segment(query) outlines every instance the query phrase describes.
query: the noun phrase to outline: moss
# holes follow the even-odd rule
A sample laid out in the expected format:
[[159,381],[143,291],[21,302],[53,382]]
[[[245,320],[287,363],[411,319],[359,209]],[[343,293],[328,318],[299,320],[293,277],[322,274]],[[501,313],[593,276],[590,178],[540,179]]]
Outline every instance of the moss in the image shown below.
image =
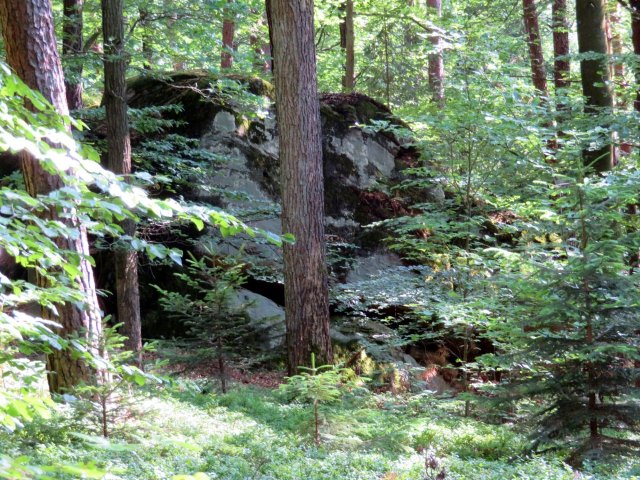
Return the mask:
[[[181,121],[183,125],[175,129],[177,133],[196,138],[204,134],[217,113],[222,110],[229,111],[235,116],[234,112],[228,107],[229,101],[237,93],[235,88],[231,85],[225,85],[225,81],[231,80],[243,86],[251,95],[273,97],[273,86],[268,82],[256,77],[243,77],[238,75],[224,76],[215,75],[208,72],[195,70],[196,71],[184,71],[165,74],[144,75],[132,78],[128,82],[128,102],[130,107],[138,108],[179,104],[183,107],[182,112],[165,115],[170,119]],[[238,123],[245,123],[246,119],[237,119]]]

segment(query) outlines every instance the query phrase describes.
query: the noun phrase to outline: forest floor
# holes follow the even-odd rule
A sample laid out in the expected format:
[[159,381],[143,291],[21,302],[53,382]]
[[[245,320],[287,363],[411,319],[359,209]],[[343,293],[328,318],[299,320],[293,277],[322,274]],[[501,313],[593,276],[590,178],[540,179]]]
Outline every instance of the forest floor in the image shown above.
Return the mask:
[[[580,474],[562,463],[559,454],[528,457],[522,455],[525,438],[513,425],[490,423],[462,416],[463,403],[456,399],[436,399],[431,394],[396,395],[388,393],[349,393],[333,404],[321,407],[321,443],[318,447],[313,440],[312,410],[309,405],[289,402],[279,390],[249,383],[274,385],[281,373],[259,374],[232,384],[229,394],[212,392],[211,383],[192,370],[190,377],[178,379],[170,384],[129,388],[109,421],[110,441],[98,441],[99,423],[89,411],[61,405],[51,419],[36,419],[12,435],[0,434],[0,453],[15,457],[23,455],[35,464],[94,464],[109,475],[97,478],[143,480],[149,479],[308,480],[350,479],[402,480],[469,479],[521,480],[640,479],[640,463],[632,460],[616,462],[615,466],[593,464]],[[437,476],[441,467],[429,472],[425,465],[425,457],[432,453],[446,470],[446,476]],[[71,474],[49,478],[87,478]]]

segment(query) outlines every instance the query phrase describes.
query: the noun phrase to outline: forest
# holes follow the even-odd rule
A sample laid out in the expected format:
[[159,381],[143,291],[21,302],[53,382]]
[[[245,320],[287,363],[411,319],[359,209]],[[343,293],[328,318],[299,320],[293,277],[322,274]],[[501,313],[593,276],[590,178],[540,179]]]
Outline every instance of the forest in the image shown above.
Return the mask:
[[640,479],[640,0],[0,0],[0,479],[253,480],[512,480]]

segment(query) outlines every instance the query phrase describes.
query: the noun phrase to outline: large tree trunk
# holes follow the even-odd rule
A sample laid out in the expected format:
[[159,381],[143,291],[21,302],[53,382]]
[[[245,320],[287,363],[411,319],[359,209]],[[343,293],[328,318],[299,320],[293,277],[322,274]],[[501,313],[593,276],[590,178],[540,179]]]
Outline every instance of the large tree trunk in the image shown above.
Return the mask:
[[[106,111],[107,141],[107,167],[117,174],[127,175],[131,173],[131,150],[126,98],[127,94],[126,81],[126,73],[127,61],[124,48],[123,0],[102,0],[103,36],[105,40],[104,70],[105,74],[104,104]],[[118,322],[123,322],[123,333],[128,337],[125,343],[126,347],[139,355],[142,347],[141,340],[140,302],[138,289],[137,252],[125,249],[117,249],[114,253],[115,261]],[[135,235],[135,224],[131,221],[126,221],[121,225],[126,235]]]
[[[68,114],[62,69],[56,45],[50,0],[0,0],[0,21],[8,63],[28,86],[41,92],[61,114]],[[47,214],[47,218],[64,222],[78,232],[76,239],[58,239],[57,243],[60,248],[80,256],[80,274],[76,280],[80,291],[85,295],[84,309],[70,303],[59,306],[57,316],[47,309],[42,314],[61,324],[60,336],[67,337],[77,335],[85,340],[90,351],[98,355],[102,326],[92,268],[89,262],[89,248],[86,231],[72,211],[67,211],[68,219],[61,219],[56,210],[52,209]],[[98,377],[88,364],[73,351],[65,349],[55,351],[47,357],[48,378],[50,391],[55,394],[67,391],[81,383],[94,383]],[[37,160],[26,152],[22,152],[21,157],[23,174],[28,192],[33,196],[49,193],[64,186],[61,179],[46,172]],[[37,274],[38,285],[45,288],[49,286],[47,280]]]
[[[576,0],[577,26],[579,53],[597,53],[602,58],[590,59],[582,59],[581,64],[581,75],[583,95],[585,96],[585,112],[595,115],[613,108],[613,98],[610,86],[610,79],[609,70],[606,60],[607,50],[607,44],[605,20],[605,0]],[[609,144],[597,150],[588,150],[583,153],[585,164],[592,166],[596,172],[604,172],[610,170],[613,166],[613,154],[610,140]]]
[[532,75],[532,80],[535,87],[545,98],[548,94],[546,74],[539,28],[538,16],[536,7],[535,0],[523,0],[523,16],[525,29],[527,37]]
[[[75,57],[83,54],[83,0],[64,0],[63,5],[63,46],[62,51],[64,56]],[[76,110],[83,107],[83,102],[82,97],[83,91],[82,78],[83,68],[81,63],[78,58],[75,58],[72,65],[65,76],[65,83],[67,103],[70,110]]]
[[227,0],[227,6],[224,10],[224,16],[222,34],[221,69],[230,69],[233,64],[234,38],[235,32],[235,22],[233,18],[233,0]]
[[[440,108],[444,106],[445,99],[444,86],[444,61],[442,51],[442,42],[441,37],[437,32],[429,36],[432,45],[434,46],[435,52],[429,55],[428,62],[428,72],[429,84],[432,94],[433,99]],[[435,12],[437,18],[441,18],[442,12],[441,0],[427,0],[427,6]]]
[[354,4],[353,0],[345,0],[343,5],[344,11],[344,16],[343,21],[340,26],[340,33],[341,47],[345,53],[345,72],[342,80],[343,90],[346,93],[350,93],[354,90],[355,84],[355,42],[354,19]]
[[280,148],[281,181],[283,209],[282,214],[283,231],[295,235],[295,245],[284,245],[285,298],[288,360],[289,373],[295,373],[299,365],[309,365],[312,351],[322,363],[332,362],[332,350],[329,329],[328,285],[325,258],[324,217],[324,191],[321,134],[315,58],[313,0],[270,0],[270,10],[274,63],[274,74]]

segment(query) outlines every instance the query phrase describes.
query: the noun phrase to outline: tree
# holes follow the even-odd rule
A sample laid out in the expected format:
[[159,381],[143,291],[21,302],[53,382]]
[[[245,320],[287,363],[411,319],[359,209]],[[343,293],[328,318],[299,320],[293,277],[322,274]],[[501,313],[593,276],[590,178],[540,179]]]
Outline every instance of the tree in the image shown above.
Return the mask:
[[355,42],[354,19],[354,4],[353,0],[346,0],[343,4],[344,12],[343,22],[340,25],[340,39],[341,47],[345,53],[345,69],[342,84],[344,93],[349,93],[354,90],[355,82]]
[[[127,62],[124,44],[123,0],[102,0],[103,35],[105,44],[104,63],[105,86],[104,101],[106,112],[107,138],[107,167],[116,174],[129,175],[131,171],[131,150],[126,98],[126,68]],[[137,256],[137,252],[123,248],[117,248],[114,254],[115,261],[118,322],[123,322],[123,331],[127,338],[125,345],[134,352],[139,353],[142,348]],[[135,236],[135,224],[130,219],[121,224],[126,235]]]
[[[605,23],[605,0],[577,0],[576,5],[577,26],[579,53],[587,55],[580,61],[582,89],[585,100],[585,113],[595,117],[599,114],[609,113],[613,107],[613,97],[610,85],[610,70],[606,61],[608,50]],[[584,162],[598,172],[604,172],[610,170],[613,166],[613,152],[610,135],[598,140],[604,145],[594,149],[584,150]]]
[[63,55],[71,57],[73,64],[68,70],[65,76],[65,85],[67,102],[69,110],[76,110],[83,107],[83,103],[82,96],[83,92],[82,77],[83,70],[82,63],[77,57],[83,53],[83,0],[64,0],[63,9],[64,16],[63,25]]
[[293,374],[299,365],[308,365],[313,352],[322,364],[332,362],[332,349],[329,328],[328,285],[325,258],[324,221],[324,189],[321,134],[315,58],[313,0],[270,0],[270,26],[273,45],[274,73],[279,134],[282,202],[282,231],[295,235],[295,244],[284,246],[285,304],[289,372]]
[[[8,63],[28,86],[41,92],[60,114],[68,114],[62,69],[57,50],[50,2],[46,0],[1,0],[0,5],[0,20]],[[43,316],[54,319],[61,325],[61,337],[66,338],[76,335],[85,340],[90,353],[99,354],[99,340],[102,326],[92,268],[89,258],[89,248],[86,230],[80,223],[72,207],[48,209],[45,219],[59,221],[76,230],[77,236],[56,239],[59,248],[78,258],[78,267],[75,281],[85,300],[83,306],[68,302],[56,307],[57,314],[50,309],[44,309]],[[47,362],[50,393],[60,393],[68,390],[83,382],[92,383],[97,378],[87,362],[68,349],[59,349],[48,355]],[[64,186],[61,178],[48,173],[31,154],[25,151],[20,154],[23,173],[27,190],[31,196],[45,195]],[[37,272],[37,285],[47,288],[51,281],[44,272]]]
[[[640,55],[640,0],[630,0],[629,4],[631,11],[631,19],[632,37],[633,51],[635,55]],[[634,103],[634,109],[640,113],[640,65],[635,62],[634,72],[636,87],[636,97]]]
[[[429,85],[432,93],[432,97],[438,106],[443,107],[445,98],[444,89],[444,65],[442,51],[442,43],[440,34],[434,31],[429,38],[436,52],[429,54],[428,66],[429,78]],[[427,4],[429,9],[435,12],[437,18],[441,18],[442,14],[442,9],[441,0],[428,0]]]
[[235,30],[234,12],[234,5],[233,7],[234,0],[227,0],[227,4],[224,9],[224,16],[222,34],[221,69],[230,69],[233,64],[234,38]]
[[548,95],[547,87],[546,72],[539,29],[538,16],[536,8],[535,0],[523,0],[523,14],[525,29],[527,36],[527,41],[529,52],[532,76],[532,80],[535,87],[544,97]]
[[556,90],[569,86],[570,62],[568,56],[570,52],[569,47],[569,28],[567,20],[567,11],[566,0],[554,0],[552,7],[553,46],[554,52],[554,83]]

